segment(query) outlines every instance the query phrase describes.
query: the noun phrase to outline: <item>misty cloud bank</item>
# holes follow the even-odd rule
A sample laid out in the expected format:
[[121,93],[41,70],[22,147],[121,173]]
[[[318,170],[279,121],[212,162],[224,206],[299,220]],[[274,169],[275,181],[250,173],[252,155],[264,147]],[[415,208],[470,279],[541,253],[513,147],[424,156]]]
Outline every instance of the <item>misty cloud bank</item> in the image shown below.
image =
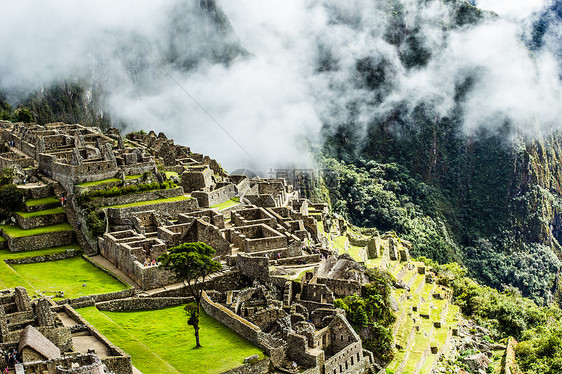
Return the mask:
[[[313,0],[309,1],[220,0],[218,4],[232,25],[232,30],[219,14],[202,10],[198,1],[40,1],[22,0],[3,5],[3,26],[1,30],[0,89],[16,101],[53,82],[71,79],[100,84],[105,94],[105,104],[115,123],[126,123],[128,131],[140,129],[162,131],[177,141],[216,158],[229,170],[245,166],[265,169],[286,164],[307,165],[309,158],[307,144],[321,141],[321,131],[331,131],[351,120],[358,132],[365,131],[372,122],[391,114],[399,104],[412,111],[423,103],[437,119],[451,115],[458,86],[469,80],[470,86],[462,101],[464,131],[469,134],[481,126],[494,127],[509,122],[522,134],[533,134],[561,126],[561,66],[556,54],[560,40],[560,23],[550,23],[540,48],[531,51],[527,45],[534,23],[552,4],[547,1],[480,0],[478,6],[495,11],[503,18],[490,17],[477,26],[451,27],[454,2],[403,0],[366,1]],[[404,45],[389,44],[389,30],[405,30],[416,35],[415,47],[425,52],[426,60],[422,65],[408,66],[403,62]],[[379,82],[366,84],[358,69],[358,61],[375,68]],[[186,90],[251,154],[251,158],[188,96]],[[399,23],[395,16],[398,12],[402,15]]]

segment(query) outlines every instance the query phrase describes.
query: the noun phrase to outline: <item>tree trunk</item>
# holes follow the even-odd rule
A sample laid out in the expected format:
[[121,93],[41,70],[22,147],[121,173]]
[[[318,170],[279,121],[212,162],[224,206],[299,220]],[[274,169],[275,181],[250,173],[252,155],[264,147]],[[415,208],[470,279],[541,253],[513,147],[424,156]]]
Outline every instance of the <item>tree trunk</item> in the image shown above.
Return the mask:
[[196,348],[200,348],[201,347],[200,343],[199,332],[199,321],[198,321],[193,325],[195,332],[196,344]]
[[199,333],[200,309],[200,298],[197,302],[196,317],[193,326],[195,331],[196,343],[196,348],[200,348],[201,347],[200,342]]

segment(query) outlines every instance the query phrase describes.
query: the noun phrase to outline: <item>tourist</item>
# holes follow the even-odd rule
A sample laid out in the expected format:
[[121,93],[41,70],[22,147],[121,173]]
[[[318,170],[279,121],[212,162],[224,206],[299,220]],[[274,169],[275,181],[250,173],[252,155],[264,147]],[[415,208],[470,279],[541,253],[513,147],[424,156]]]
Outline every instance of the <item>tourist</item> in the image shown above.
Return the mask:
[[65,197],[61,196],[60,201],[61,202],[61,206],[64,206],[64,198]]

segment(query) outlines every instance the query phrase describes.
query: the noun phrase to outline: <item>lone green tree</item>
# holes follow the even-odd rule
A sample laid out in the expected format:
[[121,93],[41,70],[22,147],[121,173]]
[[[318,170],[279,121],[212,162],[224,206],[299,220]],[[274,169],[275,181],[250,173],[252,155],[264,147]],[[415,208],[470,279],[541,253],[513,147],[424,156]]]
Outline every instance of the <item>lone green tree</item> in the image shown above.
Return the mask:
[[189,290],[196,300],[196,304],[194,307],[187,305],[184,310],[188,318],[188,325],[192,325],[195,331],[196,347],[201,347],[199,335],[200,306],[206,278],[211,274],[221,269],[222,267],[221,263],[213,259],[216,252],[213,248],[202,242],[195,242],[193,243],[184,243],[174,247],[170,248],[168,252],[161,255],[158,259],[161,263],[163,268],[172,272],[175,278],[186,283]]

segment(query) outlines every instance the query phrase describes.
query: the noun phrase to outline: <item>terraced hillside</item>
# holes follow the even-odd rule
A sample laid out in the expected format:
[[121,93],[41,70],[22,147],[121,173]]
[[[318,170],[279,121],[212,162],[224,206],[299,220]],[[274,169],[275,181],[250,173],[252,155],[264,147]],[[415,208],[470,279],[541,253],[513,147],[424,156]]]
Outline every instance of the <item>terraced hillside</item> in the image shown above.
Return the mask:
[[[393,288],[392,295],[397,309],[395,313],[397,318],[393,330],[396,348],[394,360],[388,365],[387,370],[395,374],[408,374],[431,373],[441,358],[447,358],[450,352],[451,337],[456,331],[456,327],[459,322],[459,307],[451,303],[452,291],[435,283],[435,275],[426,266],[423,262],[410,259],[399,240],[393,235],[385,235],[376,238],[379,257],[369,258],[367,248],[350,244],[350,240],[347,235],[342,235],[335,231],[329,234],[330,242],[335,250],[340,254],[347,253],[356,260],[364,263],[369,267],[389,271],[395,278],[397,287]],[[364,236],[359,239],[368,240]]]

